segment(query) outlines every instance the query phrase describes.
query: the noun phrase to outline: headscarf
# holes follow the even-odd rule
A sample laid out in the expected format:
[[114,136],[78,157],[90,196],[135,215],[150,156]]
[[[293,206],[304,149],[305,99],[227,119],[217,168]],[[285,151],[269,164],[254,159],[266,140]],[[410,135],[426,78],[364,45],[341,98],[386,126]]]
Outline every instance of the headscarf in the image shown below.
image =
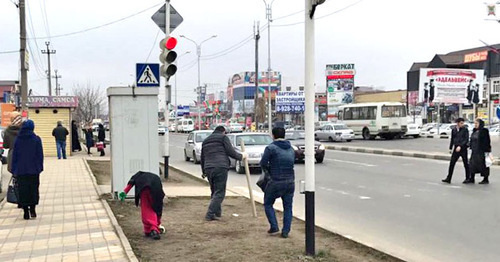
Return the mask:
[[21,129],[18,135],[18,138],[24,138],[22,139],[29,138],[35,136],[34,133],[35,124],[34,123],[32,120],[25,120],[27,121],[23,122]]
[[16,111],[13,112],[12,111],[10,115],[11,125],[16,126],[20,126],[22,123],[22,117],[20,113]]
[[484,128],[485,124],[483,120],[478,118],[476,120],[479,124],[479,128],[476,129],[475,127],[475,130],[480,130]]

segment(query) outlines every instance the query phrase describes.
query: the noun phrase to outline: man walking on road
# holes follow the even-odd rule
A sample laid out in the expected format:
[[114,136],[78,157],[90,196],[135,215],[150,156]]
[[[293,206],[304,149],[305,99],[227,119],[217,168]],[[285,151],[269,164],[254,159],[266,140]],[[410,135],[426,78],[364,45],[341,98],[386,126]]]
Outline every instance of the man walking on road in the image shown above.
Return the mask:
[[456,127],[452,129],[452,133],[449,147],[451,154],[451,158],[449,166],[448,176],[441,181],[450,184],[452,178],[455,165],[459,158],[462,158],[465,170],[465,183],[469,176],[469,171],[468,154],[467,150],[469,142],[469,134],[468,129],[464,127],[464,119],[459,117],[456,121]]
[[201,165],[203,177],[208,177],[211,190],[211,201],[206,214],[205,218],[207,221],[220,220],[222,214],[221,205],[225,197],[228,174],[230,163],[229,157],[241,161],[248,156],[246,153],[240,154],[235,151],[229,139],[225,134],[225,128],[222,126],[218,126],[212,134],[203,141],[201,155]]
[[281,198],[283,203],[283,228],[281,234],[282,238],[288,238],[291,227],[292,219],[292,206],[295,186],[294,177],[294,172],[295,152],[292,148],[290,142],[285,140],[285,128],[277,127],[272,130],[273,136],[275,141],[266,148],[262,157],[260,164],[264,172],[269,173],[270,179],[264,191],[264,205],[266,215],[270,224],[269,234],[273,235],[279,233],[279,228],[275,213],[273,206],[277,198]]
[[57,153],[57,154],[58,159],[62,159],[60,158],[66,159],[66,141],[67,137],[69,134],[68,130],[64,127],[63,128],[62,123],[63,122],[59,121],[57,123],[57,127],[53,129],[52,136],[54,136],[56,141]]

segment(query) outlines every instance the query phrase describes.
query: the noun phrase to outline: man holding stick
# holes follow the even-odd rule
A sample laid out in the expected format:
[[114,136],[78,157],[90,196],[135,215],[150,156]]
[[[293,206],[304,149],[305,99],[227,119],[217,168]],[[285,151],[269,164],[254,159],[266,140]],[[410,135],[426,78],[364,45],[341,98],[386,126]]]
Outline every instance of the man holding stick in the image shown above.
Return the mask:
[[225,197],[228,172],[230,165],[229,157],[233,158],[240,161],[248,157],[244,151],[242,154],[237,153],[233,147],[229,139],[225,134],[226,132],[224,126],[218,126],[212,134],[203,141],[201,155],[201,166],[203,175],[203,178],[208,177],[211,190],[211,201],[206,214],[205,218],[207,221],[220,220],[222,213],[221,205]]

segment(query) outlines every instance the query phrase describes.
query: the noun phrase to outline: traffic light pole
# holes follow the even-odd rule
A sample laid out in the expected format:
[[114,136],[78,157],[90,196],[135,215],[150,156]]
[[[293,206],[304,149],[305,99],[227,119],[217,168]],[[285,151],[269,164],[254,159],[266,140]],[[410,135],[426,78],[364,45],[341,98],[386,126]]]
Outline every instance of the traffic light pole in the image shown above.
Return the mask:
[[[165,179],[168,179],[169,175],[169,121],[170,115],[169,108],[170,98],[169,94],[170,90],[169,80],[169,76],[165,76],[165,101],[166,105],[164,114],[165,118],[165,125],[167,129],[166,133],[163,137],[164,141],[164,175]],[[168,39],[170,32],[170,0],[166,0],[165,3],[166,7],[165,16],[165,38]]]

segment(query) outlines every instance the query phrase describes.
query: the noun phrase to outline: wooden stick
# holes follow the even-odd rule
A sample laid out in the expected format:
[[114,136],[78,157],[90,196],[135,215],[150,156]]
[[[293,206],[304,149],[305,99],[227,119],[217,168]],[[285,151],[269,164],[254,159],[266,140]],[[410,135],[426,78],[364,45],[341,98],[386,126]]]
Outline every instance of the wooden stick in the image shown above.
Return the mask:
[[[242,160],[244,161],[246,177],[248,187],[250,198],[252,205],[253,216],[256,217],[257,217],[256,208],[253,195],[253,191],[251,187],[250,180],[250,173],[249,169],[248,160],[248,154],[246,159]],[[245,141],[241,140],[241,151],[244,152],[245,152],[245,147],[244,142]]]

